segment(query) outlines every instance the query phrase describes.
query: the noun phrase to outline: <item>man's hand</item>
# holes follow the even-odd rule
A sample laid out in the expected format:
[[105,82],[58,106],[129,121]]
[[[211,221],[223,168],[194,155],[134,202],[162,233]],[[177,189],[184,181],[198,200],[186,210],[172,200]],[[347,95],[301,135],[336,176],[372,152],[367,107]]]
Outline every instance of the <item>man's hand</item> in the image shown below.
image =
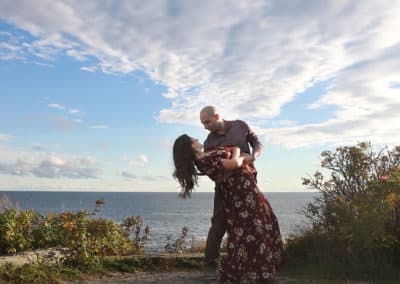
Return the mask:
[[252,155],[245,153],[241,153],[241,157],[243,157],[247,164],[251,164],[253,163],[255,159],[254,159],[253,155]]

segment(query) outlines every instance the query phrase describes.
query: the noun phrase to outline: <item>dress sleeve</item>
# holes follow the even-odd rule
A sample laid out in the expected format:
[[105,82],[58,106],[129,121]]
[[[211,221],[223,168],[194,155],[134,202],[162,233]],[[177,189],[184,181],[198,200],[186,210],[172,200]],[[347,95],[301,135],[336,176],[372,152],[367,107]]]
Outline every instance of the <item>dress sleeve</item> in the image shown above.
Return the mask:
[[210,155],[202,158],[196,162],[196,163],[198,170],[209,177],[214,181],[220,181],[224,178],[225,170],[223,166],[223,164],[220,158],[214,155]]

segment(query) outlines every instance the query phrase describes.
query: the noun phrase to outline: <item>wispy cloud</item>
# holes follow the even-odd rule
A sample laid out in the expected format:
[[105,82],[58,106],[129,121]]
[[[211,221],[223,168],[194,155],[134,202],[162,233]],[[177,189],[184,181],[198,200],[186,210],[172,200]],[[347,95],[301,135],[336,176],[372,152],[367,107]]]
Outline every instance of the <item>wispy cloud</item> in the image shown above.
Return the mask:
[[[71,121],[77,123],[81,123],[84,121],[80,118],[75,118],[69,119],[63,116],[50,116],[52,117],[47,117],[47,120],[50,120],[56,122],[56,127],[61,130],[66,131],[72,130],[74,127]],[[62,110],[66,110],[65,114],[66,113],[74,115],[75,117],[79,116],[78,117],[82,115],[82,113],[80,110],[72,108],[68,109],[64,106],[57,103],[51,103],[47,105],[49,106],[48,107],[55,109]],[[106,126],[102,126],[96,125],[92,128],[107,128]]]
[[120,157],[120,158],[123,162],[128,164],[129,166],[134,167],[145,167],[149,162],[147,155],[143,154],[141,154],[134,158],[133,158],[129,155],[125,154]]
[[133,179],[137,178],[137,176],[131,173],[123,171],[121,174],[121,176],[122,176],[129,179]]
[[84,71],[93,72],[97,71],[98,67],[96,66],[86,66],[79,68]]
[[76,114],[80,113],[80,110],[76,109],[69,109],[68,112],[72,114]]
[[51,103],[47,105],[49,106],[48,107],[56,109],[60,109],[61,110],[65,108],[65,107],[57,103]]
[[106,125],[93,125],[88,127],[91,129],[105,129],[110,128]]
[[0,173],[4,174],[20,176],[26,176],[30,175],[41,178],[85,178],[83,179],[92,178],[97,178],[101,172],[97,162],[94,158],[88,157],[66,158],[56,154],[51,154],[41,160],[37,161],[33,158],[29,159],[26,158],[22,159],[18,159],[13,163],[0,163]]
[[142,167],[146,166],[149,162],[148,158],[145,154],[141,154],[135,159],[125,158],[125,160],[127,160],[129,165],[133,167]]
[[[0,57],[11,56],[25,58],[26,54],[50,61],[63,52],[79,61],[88,56],[97,60],[96,64],[91,65],[106,73],[127,73],[137,70],[145,72],[152,80],[164,84],[169,90],[163,95],[171,101],[171,107],[160,110],[158,120],[162,122],[198,124],[198,111],[203,105],[212,104],[223,107],[227,118],[259,119],[278,118],[282,108],[320,81],[332,81],[325,96],[312,103],[309,111],[321,109],[328,104],[334,106],[336,110],[324,121],[314,124],[284,125],[262,130],[271,142],[292,146],[326,142],[367,137],[373,140],[397,139],[400,132],[400,118],[394,112],[398,107],[399,89],[389,85],[399,81],[400,36],[400,1],[303,1],[235,1],[231,2],[199,1],[177,5],[172,2],[117,2],[110,10],[95,2],[72,1],[56,3],[15,1],[11,4],[3,1],[0,5],[0,16],[34,36],[35,40],[8,41],[0,51]],[[85,67],[80,68],[86,71],[95,71],[94,67]],[[391,132],[387,127],[389,120],[392,127]]]
[[83,61],[87,60],[86,55],[86,54],[77,50],[71,49],[72,50],[67,50],[66,53],[68,55],[75,58],[75,59],[79,61]]
[[148,157],[146,155],[142,154],[139,156],[139,159],[142,163],[147,164],[148,162]]
[[[329,105],[334,105],[337,109],[335,117],[321,123],[295,126],[276,129],[269,129],[265,131],[266,137],[273,143],[285,144],[291,147],[321,143],[336,142],[351,143],[370,140],[380,143],[397,143],[400,139],[400,115],[397,111],[400,107],[400,90],[391,86],[390,81],[400,78],[400,71],[397,67],[400,63],[400,56],[393,56],[394,51],[389,48],[381,53],[380,58],[366,61],[362,64],[343,71],[335,77],[328,92],[310,107],[319,108]],[[400,55],[400,44],[398,50]]]
[[0,35],[0,60],[26,60],[26,58],[23,53],[22,50],[21,44],[18,39],[18,37],[8,32],[1,32]]
[[153,182],[162,181],[166,181],[171,180],[171,179],[165,176],[157,175],[150,175],[152,174],[144,175],[140,175],[138,176],[126,171],[121,172],[121,176],[127,179],[131,179],[148,181]]

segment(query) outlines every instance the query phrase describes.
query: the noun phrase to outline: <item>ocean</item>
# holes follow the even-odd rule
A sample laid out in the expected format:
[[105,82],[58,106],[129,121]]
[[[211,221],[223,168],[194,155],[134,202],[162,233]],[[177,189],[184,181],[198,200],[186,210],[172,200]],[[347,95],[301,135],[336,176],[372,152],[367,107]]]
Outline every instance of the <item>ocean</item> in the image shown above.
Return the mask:
[[[0,191],[0,197],[5,193],[14,205],[21,209],[32,209],[38,211],[42,214],[69,210],[76,211],[84,209],[93,210],[97,199],[104,198],[105,204],[97,216],[115,220],[120,223],[127,216],[140,216],[144,218],[143,227],[149,226],[151,238],[146,245],[146,252],[162,252],[168,240],[174,240],[180,236],[181,231],[184,226],[189,227],[188,240],[193,236],[200,241],[206,240],[208,230],[210,226],[210,219],[212,215],[214,193],[193,192],[191,199],[181,200],[176,193],[116,192],[48,192],[18,191]],[[296,227],[305,223],[307,219],[299,212],[312,200],[316,193],[306,192],[271,192],[264,194],[269,201],[279,221],[281,233],[284,237],[296,231]]]

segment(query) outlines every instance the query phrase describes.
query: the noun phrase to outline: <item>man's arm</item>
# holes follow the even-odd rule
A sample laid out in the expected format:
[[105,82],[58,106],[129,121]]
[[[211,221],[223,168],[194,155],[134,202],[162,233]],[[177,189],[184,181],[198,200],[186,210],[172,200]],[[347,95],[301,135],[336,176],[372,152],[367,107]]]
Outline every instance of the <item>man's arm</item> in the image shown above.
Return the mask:
[[252,162],[254,162],[262,152],[263,146],[260,141],[258,137],[254,131],[248,126],[247,125],[248,129],[247,136],[247,140],[251,146],[252,147],[252,151],[251,156]]

